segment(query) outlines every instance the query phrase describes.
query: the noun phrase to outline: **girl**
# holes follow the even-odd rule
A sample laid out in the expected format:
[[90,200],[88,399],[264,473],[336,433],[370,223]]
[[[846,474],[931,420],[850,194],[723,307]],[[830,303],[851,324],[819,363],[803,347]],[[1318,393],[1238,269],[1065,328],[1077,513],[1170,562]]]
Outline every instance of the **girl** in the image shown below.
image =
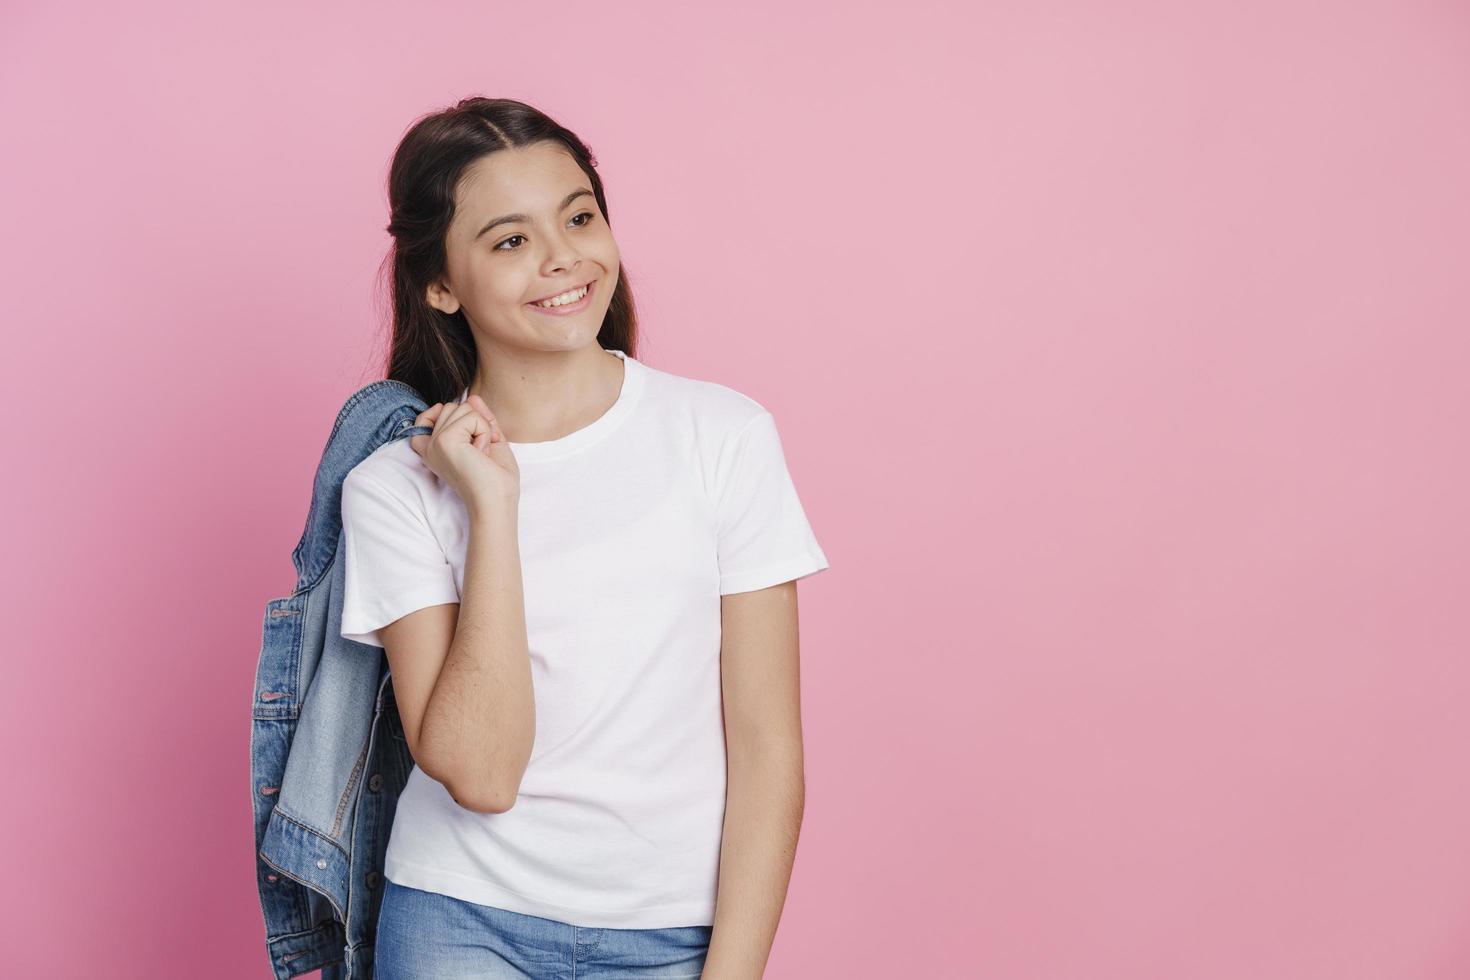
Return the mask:
[[730,387],[661,371],[637,360],[635,309],[590,148],[541,112],[514,100],[473,98],[416,122],[395,151],[390,177],[394,325],[388,374],[436,401],[417,421],[434,432],[384,444],[347,474],[342,495],[346,563],[342,636],[384,649],[414,768],[400,797],[385,861],[374,968],[379,979],[478,977],[759,977],[769,952],[791,869],[803,801],[795,580],[829,567],[792,484],[772,414]]

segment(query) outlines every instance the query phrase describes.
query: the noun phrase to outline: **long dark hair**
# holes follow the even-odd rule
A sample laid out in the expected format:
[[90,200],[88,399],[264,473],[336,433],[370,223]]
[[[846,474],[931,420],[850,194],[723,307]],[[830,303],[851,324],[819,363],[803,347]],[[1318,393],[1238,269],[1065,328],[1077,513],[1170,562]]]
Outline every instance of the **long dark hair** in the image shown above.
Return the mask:
[[[390,221],[386,229],[395,239],[384,265],[391,263],[392,335],[386,377],[410,384],[430,404],[453,401],[472,382],[478,352],[462,309],[446,315],[426,302],[427,285],[447,270],[446,235],[455,212],[455,189],[464,171],[485,155],[550,139],[563,145],[589,179],[599,207],[611,227],[611,218],[593,152],[581,139],[536,108],[519,101],[475,96],[416,120],[401,140],[392,159],[388,181]],[[621,350],[636,359],[636,315],[626,266],[620,262],[619,277],[597,339],[601,347]]]

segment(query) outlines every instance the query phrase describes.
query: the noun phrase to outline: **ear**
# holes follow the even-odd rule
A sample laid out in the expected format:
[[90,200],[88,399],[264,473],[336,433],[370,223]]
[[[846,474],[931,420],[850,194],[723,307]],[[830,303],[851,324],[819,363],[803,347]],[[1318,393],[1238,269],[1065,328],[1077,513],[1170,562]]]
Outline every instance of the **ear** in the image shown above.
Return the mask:
[[460,304],[440,279],[429,283],[426,292],[426,301],[434,308],[446,314],[453,314],[459,310]]

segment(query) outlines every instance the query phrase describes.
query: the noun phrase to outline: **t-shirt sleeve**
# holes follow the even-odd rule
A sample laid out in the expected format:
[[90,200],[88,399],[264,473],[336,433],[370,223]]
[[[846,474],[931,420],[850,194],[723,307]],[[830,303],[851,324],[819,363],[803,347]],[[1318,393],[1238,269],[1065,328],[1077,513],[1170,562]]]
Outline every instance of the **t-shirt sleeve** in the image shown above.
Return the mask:
[[420,505],[416,506],[375,478],[355,469],[343,481],[341,503],[344,537],[345,580],[340,634],[345,638],[382,648],[379,629],[412,612],[429,606],[460,601],[453,570]]
[[764,409],[735,436],[717,498],[719,590],[722,595],[756,590],[807,576],[830,566],[813,533],[788,470],[774,417]]

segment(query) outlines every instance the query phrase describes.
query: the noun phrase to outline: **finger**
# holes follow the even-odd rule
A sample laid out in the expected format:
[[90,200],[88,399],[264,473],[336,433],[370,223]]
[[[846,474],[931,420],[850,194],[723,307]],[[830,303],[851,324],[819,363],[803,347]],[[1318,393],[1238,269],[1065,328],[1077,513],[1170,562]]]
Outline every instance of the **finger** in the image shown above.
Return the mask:
[[432,426],[443,408],[443,403],[436,403],[417,415],[415,422],[415,426]]
[[466,419],[475,420],[469,427],[465,437],[472,440],[473,436],[486,428],[488,424],[480,413],[468,402],[451,402],[445,404],[435,425],[436,436],[442,431],[459,428],[464,425]]
[[491,436],[493,431],[491,422],[471,407],[469,411],[456,420],[455,425],[466,426],[472,442],[482,436],[488,440]]
[[474,407],[488,418],[493,419],[494,415],[486,402],[477,394],[470,394],[468,400]]
[[490,442],[498,441],[502,442],[506,440],[493,413],[486,402],[477,394],[469,394],[467,401],[487,418],[491,424],[491,431]]
[[438,413],[431,422],[436,436],[451,423],[457,410],[461,407],[461,403],[451,402],[440,404]]
[[447,415],[441,418],[439,425],[445,428],[465,429],[467,439],[472,442],[476,435],[492,432],[489,420],[468,402],[462,403],[451,403]]

